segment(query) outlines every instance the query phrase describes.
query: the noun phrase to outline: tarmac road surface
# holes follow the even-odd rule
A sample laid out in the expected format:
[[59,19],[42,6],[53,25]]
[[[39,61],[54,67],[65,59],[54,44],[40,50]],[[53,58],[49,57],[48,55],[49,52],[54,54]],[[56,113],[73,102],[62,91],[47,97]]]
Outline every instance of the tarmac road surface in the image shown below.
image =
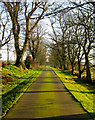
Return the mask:
[[27,90],[17,103],[11,108],[7,114],[3,119],[4,120],[36,120],[34,119],[41,120],[41,119],[44,120],[92,120],[88,114],[83,110],[79,103],[74,100],[73,98],[65,88],[63,84],[61,83],[59,78],[56,75],[50,68],[46,68],[42,73],[36,80]]

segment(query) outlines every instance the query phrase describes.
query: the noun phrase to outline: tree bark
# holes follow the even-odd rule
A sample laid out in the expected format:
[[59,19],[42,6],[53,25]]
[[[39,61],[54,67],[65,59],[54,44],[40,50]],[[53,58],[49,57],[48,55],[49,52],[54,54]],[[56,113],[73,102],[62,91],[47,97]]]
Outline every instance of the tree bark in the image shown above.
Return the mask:
[[[79,58],[80,54],[79,53],[78,55],[78,78],[81,79],[81,73],[82,75],[81,66],[81,59]],[[80,49],[79,52],[80,53]],[[83,69],[83,71],[84,71],[84,70]]]
[[22,63],[23,56],[21,54],[17,54],[15,65],[19,67]]
[[72,68],[72,75],[74,75],[74,66],[75,65],[71,64]]
[[81,79],[81,70],[79,70],[79,73],[78,78]]
[[86,77],[87,81],[86,79],[87,83],[92,83],[91,76],[90,68],[89,65],[89,61],[88,56],[85,52],[85,56],[86,66]]
[[66,69],[66,65],[65,58],[64,56],[63,67],[65,71]]

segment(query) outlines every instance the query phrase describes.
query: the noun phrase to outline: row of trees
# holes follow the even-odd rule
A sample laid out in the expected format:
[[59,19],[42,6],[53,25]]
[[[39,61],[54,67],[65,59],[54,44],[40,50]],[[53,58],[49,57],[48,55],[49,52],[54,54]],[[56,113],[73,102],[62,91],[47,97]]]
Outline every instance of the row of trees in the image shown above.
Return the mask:
[[74,70],[75,66],[78,66],[78,76],[80,79],[82,74],[86,69],[86,76],[87,82],[91,83],[92,82],[91,78],[90,63],[91,59],[93,55],[92,51],[94,43],[94,31],[93,12],[93,8],[92,4],[91,4],[80,7],[79,7],[73,10],[72,10],[68,13],[64,14],[64,12],[63,12],[59,14],[55,17],[51,19],[50,17],[50,20],[53,33],[51,34],[49,34],[51,39],[52,39],[52,43],[47,45],[50,47],[50,53],[49,58],[50,64],[65,70],[68,69],[71,64],[72,74],[74,74]]
[[[85,7],[85,5],[91,6],[91,7],[86,8],[91,10],[90,11],[92,11],[92,6],[90,4],[91,2],[86,1],[86,2],[77,4],[72,2],[69,2],[71,3],[70,5],[68,1],[67,3],[67,6],[65,8],[63,3],[62,5],[62,2],[52,2],[48,1],[34,2],[33,1],[29,2],[25,1],[27,2],[2,2],[1,9],[1,13],[0,17],[2,32],[2,39],[0,44],[0,48],[5,45],[10,41],[14,39],[14,45],[16,53],[16,60],[15,65],[18,66],[22,65],[23,61],[23,57],[26,52],[28,46],[31,54],[32,54],[33,60],[34,60],[41,57],[38,56],[38,53],[44,54],[40,52],[44,50],[46,51],[41,42],[42,34],[40,35],[39,27],[37,27],[40,22],[41,21],[46,18],[49,17],[54,17],[54,20],[55,18],[58,24],[58,21],[61,29],[59,31],[58,27],[55,32],[54,24],[52,20],[52,18],[50,18],[51,24],[54,34],[54,38],[53,38],[56,44],[54,44],[52,45],[54,49],[57,48],[59,49],[55,49],[58,51],[58,57],[57,55],[59,62],[61,68],[63,65],[65,70],[67,58],[67,47],[69,51],[70,51],[72,45],[73,50],[74,48],[73,46],[77,47],[77,45],[72,44],[68,44],[68,47],[67,46],[65,43],[70,42],[70,38],[71,40],[73,35],[74,38],[73,38],[75,41],[75,38],[80,39],[76,36],[75,32],[80,29],[80,31],[82,31],[82,27],[85,27],[83,28],[86,32],[85,33],[91,32],[89,27],[89,32],[87,29],[86,21],[85,21],[87,12],[84,13],[85,10],[86,12],[87,11],[85,8],[84,11],[81,10],[78,10],[82,12],[77,12],[77,15],[75,12],[77,8],[80,9],[81,7]],[[89,35],[83,34],[85,39],[87,39],[84,45],[87,50],[86,44],[87,46],[88,44],[88,40],[91,41],[86,37],[89,37]],[[68,52],[68,59],[72,58],[70,53]],[[88,55],[90,51],[90,50],[87,52],[83,52]],[[81,15],[79,14],[83,14],[84,18],[80,17]],[[91,17],[87,18],[88,22],[92,17]],[[74,63],[70,62],[72,63],[72,71],[73,69]],[[81,49],[82,49],[85,51],[82,46],[81,45]],[[73,16],[77,16],[78,14],[79,18]],[[89,12],[89,16],[90,16],[91,16],[90,12]],[[84,26],[78,24],[84,24]],[[77,20],[75,24],[75,19]],[[88,59],[87,62],[86,64],[88,64]],[[66,21],[66,18],[67,19],[69,20]],[[75,60],[71,60],[69,61],[73,61]],[[71,7],[69,7],[69,6],[71,5]],[[41,50],[38,49],[41,48]],[[72,9],[72,12],[69,11],[71,11]],[[73,34],[72,32],[73,29]],[[77,42],[79,41],[78,39]],[[78,52],[73,52],[76,53]],[[36,34],[35,32],[36,30]]]
[[[14,2],[8,3],[10,2],[5,2],[3,3],[5,8],[5,9],[7,12],[7,14],[11,17],[9,18],[12,25],[12,30],[14,38],[14,44],[16,52],[16,61],[15,65],[18,66],[20,66],[22,63],[24,54],[25,54],[27,47],[29,43],[32,38],[31,37],[33,34],[34,30],[37,26],[40,20],[43,16],[44,12],[45,12],[47,7],[46,8],[46,3],[44,2],[35,2],[37,3],[30,2],[32,3],[24,2],[25,3],[21,2]],[[41,12],[36,15],[33,14],[37,11],[38,8],[39,10]],[[31,18],[35,16],[37,16],[36,19],[37,20],[35,20]],[[32,54],[34,60],[34,52],[35,51],[31,52]],[[21,38],[22,36],[22,40],[21,42]],[[37,51],[37,50],[38,49],[34,50]]]
[[2,2],[0,19],[1,21],[2,36],[1,41],[0,48],[7,44],[10,41],[14,39],[14,44],[16,55],[16,60],[15,65],[18,66],[22,65],[23,63],[23,57],[25,53],[28,48],[26,47],[29,47],[29,50],[32,55],[33,59],[33,61],[38,57],[37,53],[39,53],[39,48],[43,50],[46,47],[42,47],[42,37],[43,35],[41,33],[41,37],[39,32],[41,32],[40,28],[37,27],[40,20],[45,16],[47,16],[47,13],[45,13],[49,7],[51,7],[53,3],[52,4],[48,4],[48,2]]

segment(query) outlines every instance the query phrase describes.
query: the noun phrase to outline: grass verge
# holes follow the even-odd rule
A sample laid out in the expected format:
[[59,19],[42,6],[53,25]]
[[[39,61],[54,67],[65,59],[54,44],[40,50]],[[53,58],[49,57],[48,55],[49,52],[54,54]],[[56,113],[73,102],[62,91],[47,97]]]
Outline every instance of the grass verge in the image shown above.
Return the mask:
[[41,68],[37,70],[22,70],[19,68],[15,66],[11,65],[9,65],[2,69],[2,117],[4,117],[9,109],[14,105],[23,94],[27,89],[34,81],[37,78],[44,68],[44,67]]
[[93,87],[88,84],[80,82],[76,82],[74,79],[77,77],[70,75],[71,74],[67,71],[64,72],[55,68],[52,68],[51,66],[52,71],[53,69],[54,71],[58,77],[59,77],[61,81],[73,96],[79,103],[80,101],[80,103],[84,109],[85,110],[91,115],[94,120],[95,118],[95,106],[94,102],[95,94],[95,89],[93,89]]

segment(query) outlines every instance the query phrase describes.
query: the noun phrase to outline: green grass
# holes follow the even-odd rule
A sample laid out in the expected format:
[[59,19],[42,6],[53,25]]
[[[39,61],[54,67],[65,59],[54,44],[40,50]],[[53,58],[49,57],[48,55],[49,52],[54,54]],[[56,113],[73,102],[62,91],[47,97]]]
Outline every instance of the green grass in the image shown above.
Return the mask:
[[57,75],[65,86],[74,97],[74,98],[78,100],[86,111],[90,113],[93,118],[95,118],[95,106],[94,102],[95,94],[95,89],[93,89],[92,85],[90,88],[90,85],[85,83],[80,82],[76,82],[74,79],[77,77],[70,75],[70,73],[66,71],[67,72],[64,72],[55,68],[52,68]]
[[44,68],[43,66],[42,68],[35,70],[26,70],[22,69],[22,70],[19,68],[15,66],[11,65],[10,66],[6,66],[6,67],[2,69],[2,116],[6,116],[5,115],[10,108],[16,103],[21,96],[26,90],[34,81],[37,76],[38,78],[38,76],[42,71]]

